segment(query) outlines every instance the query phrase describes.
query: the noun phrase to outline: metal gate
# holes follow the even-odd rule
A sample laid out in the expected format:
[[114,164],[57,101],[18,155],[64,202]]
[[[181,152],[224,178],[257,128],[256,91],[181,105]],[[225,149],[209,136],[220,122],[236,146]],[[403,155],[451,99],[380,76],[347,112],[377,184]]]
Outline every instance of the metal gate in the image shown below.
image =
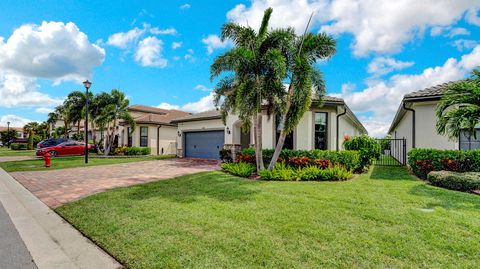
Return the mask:
[[380,145],[381,149],[381,153],[379,157],[375,162],[375,165],[392,166],[401,166],[406,165],[406,138],[396,139],[390,139],[376,139]]

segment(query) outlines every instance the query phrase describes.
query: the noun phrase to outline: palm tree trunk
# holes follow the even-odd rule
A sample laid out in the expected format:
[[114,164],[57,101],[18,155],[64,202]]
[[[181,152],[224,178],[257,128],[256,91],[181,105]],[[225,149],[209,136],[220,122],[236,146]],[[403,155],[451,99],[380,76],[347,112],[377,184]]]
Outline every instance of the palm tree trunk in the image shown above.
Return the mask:
[[81,123],[80,119],[77,123],[77,135],[81,134],[80,133],[80,121]]
[[280,122],[278,126],[281,126],[280,135],[276,145],[276,147],[268,168],[271,171],[277,162],[284,145],[284,144],[287,134],[285,131],[285,125],[287,116],[291,105],[291,101],[294,89],[294,87],[292,81],[291,82],[288,91],[286,105],[284,112],[280,118]]
[[264,169],[263,157],[262,140],[262,113],[260,112],[258,113],[257,114],[256,118],[254,121],[255,142],[255,149],[256,159],[257,173],[262,170]]
[[68,123],[65,119],[64,121],[64,138],[68,138],[68,131],[67,126],[68,128]]

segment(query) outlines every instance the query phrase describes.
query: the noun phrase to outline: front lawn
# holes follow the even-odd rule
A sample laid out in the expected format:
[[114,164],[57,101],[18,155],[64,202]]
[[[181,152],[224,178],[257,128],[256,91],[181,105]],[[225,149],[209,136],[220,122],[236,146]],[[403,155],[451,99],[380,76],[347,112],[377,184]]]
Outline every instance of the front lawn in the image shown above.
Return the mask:
[[79,167],[90,166],[103,165],[125,163],[142,161],[151,160],[157,160],[162,159],[173,158],[173,155],[163,155],[161,156],[149,156],[133,158],[90,158],[88,164],[84,164],[84,156],[66,157],[53,158],[51,162],[51,168],[44,168],[44,161],[45,160],[41,159],[18,161],[0,162],[0,167],[8,172],[27,171],[49,170],[54,169],[59,169]]
[[174,267],[201,268],[235,268],[258,267],[281,268],[355,267],[396,268],[480,267],[480,196],[446,190],[430,186],[412,177],[402,168],[376,167],[369,173],[347,182],[273,182],[248,180],[218,172],[209,172],[104,192],[58,208],[57,212],[129,268],[170,268]]
[[35,150],[11,150],[10,148],[6,147],[0,147],[0,157],[3,156],[35,156]]

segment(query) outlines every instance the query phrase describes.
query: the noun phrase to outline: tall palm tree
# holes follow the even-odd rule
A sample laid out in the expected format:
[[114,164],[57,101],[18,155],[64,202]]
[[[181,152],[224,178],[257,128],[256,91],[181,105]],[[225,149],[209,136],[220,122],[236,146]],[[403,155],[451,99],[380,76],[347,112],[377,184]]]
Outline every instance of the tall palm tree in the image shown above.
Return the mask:
[[72,91],[67,97],[64,102],[64,105],[66,108],[68,116],[71,122],[72,123],[77,125],[77,134],[81,133],[80,132],[80,126],[81,122],[85,117],[85,106],[86,100],[85,93],[80,91]]
[[476,127],[478,128],[480,121],[480,67],[472,71],[470,78],[450,84],[445,90],[441,99],[436,108],[437,123],[436,125],[438,134],[447,135],[450,139],[454,140],[458,139],[462,130],[465,130],[470,136],[474,136],[476,139]]
[[51,137],[52,130],[54,125],[60,118],[58,114],[54,111],[49,113],[47,118],[46,123],[48,124],[49,128],[48,136]]
[[280,34],[272,35],[268,31],[268,25],[272,12],[272,8],[265,10],[263,19],[258,32],[248,26],[242,26],[236,23],[230,22],[223,25],[221,36],[222,41],[229,39],[235,44],[234,48],[217,57],[211,67],[211,80],[223,75],[214,90],[214,99],[216,106],[220,106],[223,118],[232,113],[238,115],[240,119],[248,127],[253,120],[255,139],[255,145],[257,172],[264,168],[262,152],[262,112],[264,108],[269,114],[284,100],[280,97],[285,93],[281,80],[286,76],[286,62],[279,45],[282,39]]
[[96,121],[99,125],[106,127],[106,131],[104,153],[106,155],[108,155],[112,149],[116,135],[117,128],[115,128],[120,120],[125,122],[134,128],[135,128],[135,122],[133,118],[128,111],[129,101],[126,97],[124,93],[116,89],[113,89],[110,94],[110,98],[108,98],[108,103],[102,110],[100,115]]
[[336,50],[336,43],[333,38],[323,33],[315,34],[306,32],[301,36],[295,36],[292,46],[287,47],[286,56],[288,60],[287,70],[289,82],[285,105],[282,109],[281,117],[277,125],[280,133],[275,150],[268,168],[273,169],[283,148],[286,136],[293,131],[303,116],[305,112],[309,110],[312,102],[312,93],[319,100],[318,105],[323,104],[323,97],[325,93],[325,83],[321,73],[315,65],[317,61],[329,58],[335,54]]
[[65,139],[66,138],[68,138],[69,130],[69,125],[71,122],[69,117],[70,117],[69,112],[65,105],[61,104],[63,105],[58,105],[55,109],[53,113],[55,113],[57,118],[58,119],[62,119],[64,124],[63,131]]

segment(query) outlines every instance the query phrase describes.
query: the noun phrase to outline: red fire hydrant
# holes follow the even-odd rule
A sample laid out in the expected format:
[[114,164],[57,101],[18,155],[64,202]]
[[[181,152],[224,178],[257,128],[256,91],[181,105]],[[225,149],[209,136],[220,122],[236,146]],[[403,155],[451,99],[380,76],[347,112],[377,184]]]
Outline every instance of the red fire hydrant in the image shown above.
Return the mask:
[[47,168],[51,166],[51,154],[47,152],[48,153],[44,154],[44,164],[46,168],[47,166]]

